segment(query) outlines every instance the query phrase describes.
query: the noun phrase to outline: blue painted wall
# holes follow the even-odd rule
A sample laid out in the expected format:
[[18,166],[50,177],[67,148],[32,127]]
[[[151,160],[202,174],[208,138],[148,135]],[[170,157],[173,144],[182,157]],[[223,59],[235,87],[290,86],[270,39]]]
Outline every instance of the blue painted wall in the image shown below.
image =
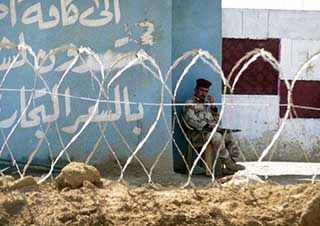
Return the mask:
[[[220,60],[221,46],[221,11],[220,0],[203,0],[199,1],[185,0],[136,0],[72,1],[65,5],[65,1],[38,1],[32,0],[19,2],[11,0],[2,0],[0,4],[0,40],[4,42],[20,43],[24,42],[32,47],[35,53],[40,56],[46,55],[50,50],[66,44],[89,47],[100,56],[106,68],[110,65],[115,56],[143,49],[157,61],[164,75],[174,60],[186,51],[194,48],[207,50]],[[11,160],[10,150],[17,161],[25,162],[33,151],[39,148],[34,158],[33,164],[50,164],[60,151],[83,126],[83,121],[73,130],[69,129],[80,116],[85,116],[96,102],[92,101],[61,96],[53,100],[49,95],[37,95],[27,110],[24,121],[18,122],[23,110],[23,98],[27,103],[31,94],[30,89],[41,90],[48,86],[51,91],[58,82],[66,69],[65,63],[73,59],[73,51],[59,53],[46,62],[41,69],[42,81],[38,76],[35,80],[35,73],[29,65],[16,64],[9,72],[0,89],[0,149],[16,124],[17,126],[0,155],[0,160],[4,163]],[[130,156],[129,145],[133,150],[144,137],[156,116],[158,105],[143,105],[142,117],[131,120],[125,115],[125,106],[122,102],[118,118],[112,122],[100,121],[102,128],[107,122],[107,130],[103,133],[110,144],[106,144],[103,140],[97,145],[101,133],[98,122],[92,122],[67,151],[72,160],[84,161],[91,151],[96,148],[91,162],[104,167],[116,161],[110,151],[110,145],[122,163]],[[159,104],[161,91],[160,82],[152,77],[151,73],[140,66],[134,66],[113,83],[111,90],[111,100],[117,100],[115,94],[120,96],[120,101],[124,101],[127,92],[131,102],[143,103],[143,102]],[[71,70],[57,92],[77,97],[96,99],[99,88],[88,68],[100,79],[99,65],[85,55]],[[154,132],[138,155],[146,166],[151,166],[161,149],[166,148],[161,164],[167,169],[172,167],[172,145],[165,146],[170,136],[163,119],[161,119]],[[177,102],[183,102],[192,95],[195,79],[200,75],[214,81],[214,93],[217,101],[220,101],[220,82],[207,66],[200,64],[193,68],[179,91]],[[18,51],[10,49],[0,49],[0,82],[4,78],[7,68]],[[108,110],[117,111],[114,102],[108,105],[101,103],[98,110],[101,116]],[[168,84],[169,88],[174,85],[185,63],[176,70]],[[166,119],[170,129],[172,108],[166,105],[165,110]],[[106,84],[116,73],[118,69],[109,71],[104,87],[106,91]],[[132,114],[139,113],[138,103],[129,106]],[[121,138],[113,125],[117,127],[126,139],[127,145]],[[164,102],[171,103],[170,97],[166,93]],[[41,131],[47,131],[45,140],[41,138]],[[67,161],[65,154],[59,163],[61,165]],[[34,63],[31,55],[27,53],[27,59]],[[62,134],[60,141],[57,130]],[[18,62],[23,63],[20,56]]]
[[[171,64],[171,13],[172,5],[171,0],[152,1],[146,0],[135,0],[73,1],[66,6],[61,5],[66,1],[24,1],[20,3],[15,1],[3,0],[0,4],[0,41],[16,43],[24,42],[31,46],[35,53],[44,55],[54,48],[71,43],[77,46],[89,47],[102,58],[106,66],[110,65],[110,60],[114,55],[137,51],[143,49],[156,60],[162,71],[166,71]],[[0,160],[11,160],[9,147],[16,159],[25,162],[36,147],[40,145],[39,150],[35,156],[34,163],[51,163],[50,155],[55,158],[63,147],[59,139],[55,122],[57,124],[65,146],[80,129],[83,122],[73,131],[64,132],[68,126],[74,125],[78,117],[88,115],[88,110],[95,102],[71,98],[70,111],[66,104],[67,100],[61,95],[58,99],[59,113],[57,117],[46,122],[45,117],[54,113],[53,101],[49,95],[44,95],[33,100],[26,113],[26,118],[31,124],[19,122],[8,143],[1,153]],[[34,80],[35,74],[27,64],[11,69],[0,90],[1,104],[0,124],[4,136],[0,136],[1,145],[19,119],[22,111],[21,98],[24,89],[42,89],[46,87],[40,79]],[[115,100],[114,93],[119,89],[120,101],[124,101],[124,96],[127,88],[130,101],[141,103],[145,102],[154,103],[160,103],[161,87],[160,82],[152,77],[151,73],[139,66],[134,66],[113,83],[111,90],[111,100]],[[144,136],[155,119],[158,106],[143,105],[143,117],[132,121],[127,121],[124,104],[121,104],[120,118],[113,122],[121,132],[130,147],[134,149]],[[98,95],[99,86],[91,76],[89,71],[81,70],[81,65],[85,64],[80,60],[62,83],[58,92],[64,94],[68,90],[72,96],[91,98],[95,99]],[[97,121],[89,125],[86,129],[68,150],[71,159],[83,161],[94,148],[101,133]],[[164,140],[169,140],[169,133],[165,127],[162,120],[157,127],[157,136],[153,135],[138,155],[145,160],[146,165],[153,160],[165,145]],[[63,74],[64,70],[60,70],[63,64],[73,59],[66,52],[55,55],[45,66],[53,66],[41,74],[51,90],[58,83]],[[130,154],[129,150],[109,121],[105,136],[120,160],[124,162]],[[115,161],[106,143],[102,140],[93,158],[93,162],[102,165]],[[0,63],[10,62],[16,54],[16,50],[0,50]],[[101,79],[98,65],[91,60],[84,57],[88,64],[97,77]],[[115,111],[115,104],[100,104],[99,111],[101,115],[108,109]],[[46,130],[48,125],[47,140],[41,141],[41,130]],[[139,113],[138,105],[130,105],[131,114]],[[170,127],[171,115],[171,109],[166,108],[166,113]],[[6,68],[4,63],[0,74],[0,81],[4,77]],[[117,71],[113,69],[108,76],[105,85]],[[25,98],[27,103],[31,93],[26,91]],[[27,58],[32,62],[32,57],[28,54]],[[46,111],[40,111],[41,104]],[[32,119],[30,112],[37,116]],[[107,122],[101,121],[102,128]],[[10,92],[2,89],[15,89]],[[67,159],[63,156],[61,164]],[[67,16],[62,11],[69,12]],[[49,143],[53,153],[48,148]],[[167,149],[171,151],[171,144]]]
[[[172,19],[173,23],[172,28],[173,34],[172,43],[172,59],[175,60],[185,52],[192,49],[202,49],[210,52],[220,63],[221,61],[221,0],[203,0],[199,1],[187,0],[173,0],[173,14]],[[221,102],[221,81],[219,76],[213,72],[211,68],[198,60],[199,63],[193,66],[181,84],[177,95],[176,102],[184,103],[185,101],[193,96],[195,86],[197,78],[205,78],[213,82],[213,84],[210,90],[210,94],[214,96],[216,102]],[[185,61],[174,71],[172,81],[172,89],[174,89],[176,83],[185,68],[192,59],[192,57]],[[182,135],[176,124],[175,137],[178,140],[181,151],[185,153],[187,149],[184,137]],[[185,166],[176,148],[173,148],[175,169],[179,170],[184,168]],[[177,108],[178,112],[180,116],[181,108]]]

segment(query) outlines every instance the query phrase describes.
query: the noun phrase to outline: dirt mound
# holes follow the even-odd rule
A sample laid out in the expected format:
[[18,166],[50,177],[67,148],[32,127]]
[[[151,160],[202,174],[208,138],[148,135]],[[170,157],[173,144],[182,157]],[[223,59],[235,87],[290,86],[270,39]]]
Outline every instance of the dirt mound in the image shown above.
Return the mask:
[[319,194],[307,203],[306,207],[303,212],[300,219],[300,224],[304,226],[309,226],[320,225],[320,194]]
[[54,183],[48,183],[40,184],[38,190],[13,190],[0,184],[0,225],[189,225],[250,226],[268,225],[289,226],[299,225],[300,214],[306,215],[306,209],[303,213],[304,205],[320,193],[320,183],[312,184],[281,185],[272,183],[261,183],[245,185],[216,186],[207,188],[185,189],[175,187],[156,189],[149,186],[131,186],[102,178],[102,186],[98,187],[86,182],[82,187],[74,189],[68,188],[61,189]]

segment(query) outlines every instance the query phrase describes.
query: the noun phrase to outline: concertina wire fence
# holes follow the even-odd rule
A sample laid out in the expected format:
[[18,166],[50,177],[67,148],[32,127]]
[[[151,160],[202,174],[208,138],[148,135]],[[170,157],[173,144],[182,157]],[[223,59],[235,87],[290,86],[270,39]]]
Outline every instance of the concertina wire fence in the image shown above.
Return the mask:
[[[11,43],[0,43],[0,49],[9,49],[14,50],[18,53],[11,61],[5,73],[0,76],[1,80],[0,85],[0,95],[4,92],[19,92],[19,89],[12,89],[4,87],[5,82],[14,66],[19,58],[23,58],[25,64],[31,67],[34,73],[34,85],[38,79],[43,83],[45,89],[37,90],[37,92],[50,95],[51,99],[57,96],[67,97],[83,100],[88,100],[88,98],[59,93],[59,88],[74,66],[79,61],[84,61],[83,55],[91,56],[100,68],[100,75],[98,76],[89,68],[91,78],[100,86],[97,98],[91,101],[95,102],[94,107],[89,116],[79,130],[68,143],[64,144],[62,140],[57,121],[48,122],[45,129],[40,122],[39,129],[43,135],[39,141],[37,147],[31,153],[27,162],[21,170],[19,165],[18,165],[14,154],[9,145],[10,139],[14,133],[22,119],[31,105],[35,105],[34,101],[35,87],[24,91],[30,92],[30,96],[26,102],[24,109],[21,109],[21,114],[6,135],[0,127],[3,138],[3,142],[0,146],[0,160],[2,154],[6,149],[10,154],[12,164],[16,169],[21,178],[25,176],[28,169],[43,142],[47,143],[49,152],[52,153],[50,144],[47,133],[52,123],[54,123],[61,143],[62,148],[57,156],[50,155],[52,162],[50,169],[37,183],[41,183],[47,180],[51,176],[58,161],[65,154],[70,162],[68,155],[68,149],[79,137],[90,124],[98,109],[100,103],[116,103],[110,100],[110,88],[115,81],[126,71],[136,65],[140,65],[152,74],[161,84],[161,98],[159,103],[153,103],[154,106],[158,106],[156,118],[152,123],[146,134],[134,149],[131,149],[131,155],[122,166],[117,158],[116,151],[109,146],[111,152],[121,171],[119,181],[123,180],[124,174],[127,168],[133,159],[137,160],[147,175],[149,183],[153,183],[152,176],[153,171],[170,142],[175,146],[186,166],[188,173],[188,178],[185,186],[190,185],[193,173],[198,162],[200,161],[209,169],[202,156],[217,129],[222,119],[226,105],[225,98],[222,99],[221,107],[220,116],[218,122],[211,132],[209,138],[202,147],[200,151],[195,151],[196,157],[191,167],[189,167],[182,151],[174,138],[174,126],[179,126],[189,144],[191,143],[184,131],[182,123],[179,118],[176,107],[186,105],[176,102],[176,98],[180,85],[187,75],[192,66],[201,61],[207,65],[220,76],[224,86],[223,93],[226,94],[228,88],[231,94],[234,92],[236,85],[244,71],[260,57],[281,74],[281,70],[279,62],[268,52],[263,49],[255,49],[249,52],[236,63],[228,76],[226,77],[216,59],[206,51],[200,50],[193,50],[186,52],[176,60],[164,77],[155,60],[144,51],[141,50],[136,53],[129,53],[120,57],[110,68],[117,67],[117,71],[114,76],[110,79],[100,56],[87,47],[77,47],[73,45],[67,45],[51,50],[46,56],[42,56],[42,62],[37,56],[31,47],[22,42],[18,45]],[[160,151],[149,171],[144,165],[137,155],[152,133],[156,133],[156,126],[162,116],[164,120],[170,137],[163,149]],[[55,88],[51,91],[45,79],[41,73],[41,68],[49,58],[61,52],[66,52],[71,50],[77,53],[66,69],[61,75],[60,79]],[[317,53],[311,57],[300,67],[291,83],[284,79],[285,84],[288,91],[287,98],[287,109],[279,128],[275,133],[270,143],[263,150],[258,161],[262,161],[270,151],[282,132],[286,122],[295,107],[292,101],[292,91],[296,82],[299,78],[304,70],[312,63],[319,58],[320,53]],[[169,81],[174,71],[180,64],[188,59],[189,62],[178,79],[173,91],[167,86],[167,81]],[[173,107],[173,117],[172,128],[169,127],[164,111],[164,106]],[[108,137],[105,136],[107,121],[103,127],[99,124],[100,136],[97,142],[104,140],[108,145]],[[171,96],[171,103],[164,103],[164,98],[165,92]],[[85,163],[89,163],[95,151],[93,149],[86,159]],[[211,181],[215,182],[214,167],[211,173]],[[22,51],[27,52],[33,60],[33,64],[28,58]],[[122,140],[126,145],[126,138],[119,134]],[[234,79],[233,84],[228,83],[232,76]],[[1,175],[8,168],[0,169]],[[127,62],[119,67],[119,62],[124,62]],[[118,130],[116,126],[112,121],[112,125]],[[314,107],[313,110],[320,110]],[[213,164],[215,166],[217,158]],[[121,101],[122,104],[126,102]]]

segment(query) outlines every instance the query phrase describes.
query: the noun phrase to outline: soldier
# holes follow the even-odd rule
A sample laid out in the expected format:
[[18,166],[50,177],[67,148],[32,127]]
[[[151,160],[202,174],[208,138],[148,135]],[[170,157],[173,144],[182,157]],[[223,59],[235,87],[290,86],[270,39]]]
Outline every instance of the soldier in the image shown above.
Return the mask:
[[[210,81],[201,78],[197,80],[197,84],[196,86],[194,95],[191,100],[185,102],[192,105],[186,105],[183,109],[183,115],[184,119],[189,125],[195,129],[192,133],[191,141],[201,141],[198,139],[202,139],[199,131],[208,130],[212,130],[216,124],[219,116],[218,108],[214,104],[214,97],[207,94],[211,85]],[[238,157],[239,155],[238,149],[232,141],[232,135],[229,131],[226,135],[224,142],[223,141],[223,137],[220,132],[216,132],[212,139],[213,150],[217,151],[220,148],[219,158],[221,159],[223,164],[225,165],[224,174],[232,174],[240,170],[244,170],[246,168],[244,166],[236,163],[234,159]],[[208,133],[207,138],[209,137],[210,133]],[[204,103],[211,103],[207,104]]]

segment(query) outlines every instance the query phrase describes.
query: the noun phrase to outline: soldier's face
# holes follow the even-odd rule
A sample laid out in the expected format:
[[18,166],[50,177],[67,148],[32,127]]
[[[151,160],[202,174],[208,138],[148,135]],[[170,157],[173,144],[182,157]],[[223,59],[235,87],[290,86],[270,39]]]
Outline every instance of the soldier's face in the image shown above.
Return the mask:
[[204,100],[208,95],[209,88],[199,87],[195,89],[195,94],[199,99]]

